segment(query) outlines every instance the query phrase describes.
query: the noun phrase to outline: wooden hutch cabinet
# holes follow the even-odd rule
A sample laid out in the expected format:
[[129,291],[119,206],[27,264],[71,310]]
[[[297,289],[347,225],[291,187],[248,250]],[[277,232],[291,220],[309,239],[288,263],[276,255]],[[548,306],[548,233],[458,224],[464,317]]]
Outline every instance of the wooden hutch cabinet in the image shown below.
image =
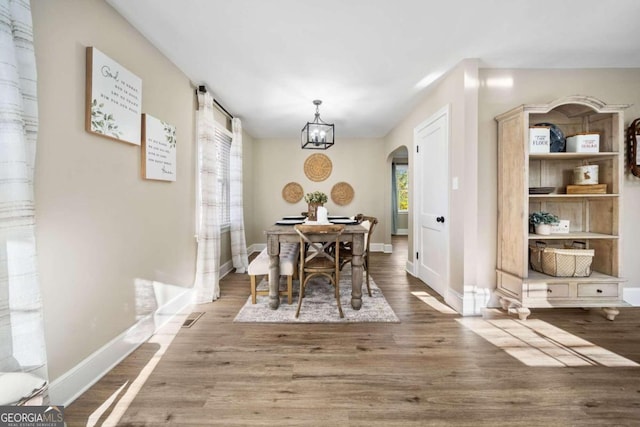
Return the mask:
[[[622,299],[623,283],[621,268],[621,215],[624,154],[624,126],[623,111],[627,105],[608,105],[594,98],[585,96],[571,96],[546,104],[520,106],[496,117],[498,124],[498,220],[497,243],[497,294],[503,309],[517,312],[522,321],[530,315],[529,308],[552,307],[601,307],[610,321],[620,312],[615,307],[626,305]],[[577,241],[586,242],[586,248],[593,249],[592,272],[589,277],[555,277],[531,270],[529,259],[529,247],[540,241],[551,247],[563,247]],[[566,136],[588,132],[600,134],[599,152],[591,153],[569,152],[529,153],[529,128],[540,123],[555,124]],[[573,183],[573,168],[584,165],[599,165],[599,183],[606,184],[606,194],[567,194],[566,188]],[[530,230],[529,212],[546,211],[570,222],[569,234],[536,235]],[[554,187],[550,194],[530,194],[529,188]]]

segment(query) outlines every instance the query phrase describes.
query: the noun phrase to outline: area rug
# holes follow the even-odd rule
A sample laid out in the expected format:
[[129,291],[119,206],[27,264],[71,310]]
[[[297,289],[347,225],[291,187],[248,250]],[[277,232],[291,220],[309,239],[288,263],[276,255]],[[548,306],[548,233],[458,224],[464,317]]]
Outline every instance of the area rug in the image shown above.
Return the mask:
[[[257,303],[252,305],[250,296],[235,318],[234,322],[291,323],[346,323],[369,322],[392,322],[399,323],[399,319],[393,311],[379,288],[370,277],[370,284],[372,296],[368,295],[365,282],[363,285],[362,306],[360,310],[354,310],[351,306],[351,275],[350,270],[346,269],[341,273],[340,284],[341,303],[343,310],[344,318],[340,318],[332,286],[324,278],[313,278],[307,286],[299,318],[295,318],[298,300],[299,281],[293,280],[293,303],[289,306],[286,296],[281,298],[278,310],[269,309],[269,296],[257,296]],[[257,287],[267,289],[269,284],[264,278]],[[281,277],[281,287],[286,281]]]

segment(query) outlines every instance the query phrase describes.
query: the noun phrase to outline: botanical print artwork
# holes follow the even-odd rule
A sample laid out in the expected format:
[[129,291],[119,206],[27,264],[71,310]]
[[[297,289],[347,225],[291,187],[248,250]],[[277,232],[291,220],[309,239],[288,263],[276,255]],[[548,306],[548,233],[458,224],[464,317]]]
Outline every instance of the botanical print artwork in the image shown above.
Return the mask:
[[162,122],[161,121],[162,125],[163,125],[165,134],[165,138],[167,142],[171,148],[175,148],[176,146],[176,131],[175,127],[163,121]]
[[104,108],[104,103],[98,103],[97,99],[93,99],[91,106],[91,130],[94,132],[99,133],[121,139],[122,133],[119,129],[112,113],[105,113],[101,110]]

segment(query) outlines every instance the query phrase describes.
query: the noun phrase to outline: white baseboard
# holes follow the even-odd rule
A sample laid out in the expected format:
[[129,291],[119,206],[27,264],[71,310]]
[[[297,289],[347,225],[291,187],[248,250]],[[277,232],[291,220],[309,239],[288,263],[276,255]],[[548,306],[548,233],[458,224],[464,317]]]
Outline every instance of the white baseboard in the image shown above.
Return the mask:
[[417,277],[415,273],[414,268],[415,268],[413,262],[412,262],[409,260],[406,261],[405,268],[406,272],[413,276],[413,277]]
[[389,249],[392,245],[386,245],[382,243],[375,243],[371,242],[369,248],[371,252],[377,252],[390,253]]
[[483,310],[487,305],[490,299],[492,293],[490,289],[469,285],[464,287],[464,295],[452,289],[448,289],[444,297],[446,302],[459,313],[464,316],[470,316],[481,315]]
[[407,229],[398,229],[396,233],[393,234],[397,235],[408,235],[409,230]]
[[266,243],[255,243],[251,245],[250,245],[247,251],[249,253],[247,254],[252,254],[255,252],[260,252],[266,248]]
[[234,267],[233,268],[233,263],[231,260],[219,266],[219,277],[220,279],[224,277],[228,274],[233,271]]
[[640,306],[640,287],[627,287],[629,288],[624,288],[623,293],[623,300],[633,306]]
[[185,307],[191,305],[193,290],[186,287],[184,291],[156,310],[156,312],[141,319],[126,331],[118,336],[51,383],[49,389],[50,400],[52,404],[68,406],[83,393],[136,349],[150,338],[153,333],[183,311]]

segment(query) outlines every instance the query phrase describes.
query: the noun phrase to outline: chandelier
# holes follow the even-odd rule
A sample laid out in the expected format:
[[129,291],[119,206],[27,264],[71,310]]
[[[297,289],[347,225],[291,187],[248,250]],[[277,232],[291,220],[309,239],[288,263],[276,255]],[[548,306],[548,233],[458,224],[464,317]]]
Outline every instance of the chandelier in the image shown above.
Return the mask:
[[323,101],[314,99],[313,103],[316,107],[315,117],[312,122],[307,122],[305,126],[302,128],[301,137],[301,149],[326,149],[334,144],[334,124],[328,124],[320,119],[319,107]]

